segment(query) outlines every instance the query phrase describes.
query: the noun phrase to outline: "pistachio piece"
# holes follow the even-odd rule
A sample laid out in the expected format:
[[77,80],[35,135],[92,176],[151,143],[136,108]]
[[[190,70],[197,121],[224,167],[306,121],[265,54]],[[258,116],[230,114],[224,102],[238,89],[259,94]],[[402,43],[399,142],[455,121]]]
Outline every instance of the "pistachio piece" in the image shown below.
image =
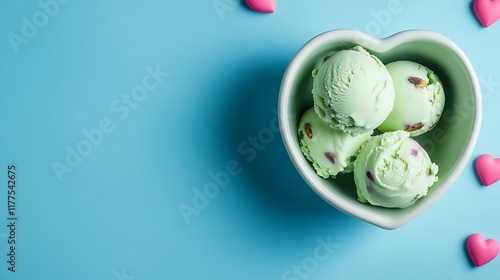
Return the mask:
[[332,164],[335,164],[335,154],[332,152],[325,152],[325,155],[329,160]]
[[374,182],[374,178],[373,175],[370,171],[366,171],[366,175],[369,179],[370,181]]
[[420,122],[414,125],[407,125],[405,129],[406,132],[411,132],[422,128],[424,125],[424,124]]
[[413,77],[413,76],[408,78],[408,81],[414,85],[415,87],[420,88],[425,88],[427,86],[427,82],[424,80],[418,77]]
[[311,139],[312,139],[313,135],[312,128],[311,130],[311,125],[310,123],[306,123],[305,126],[305,131],[307,135],[308,138]]

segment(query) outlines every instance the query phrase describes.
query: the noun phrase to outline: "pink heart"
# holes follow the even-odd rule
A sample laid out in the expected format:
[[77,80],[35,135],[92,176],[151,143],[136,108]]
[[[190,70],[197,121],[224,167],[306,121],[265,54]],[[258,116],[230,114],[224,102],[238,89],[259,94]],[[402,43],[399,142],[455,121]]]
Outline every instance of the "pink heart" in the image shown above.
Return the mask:
[[488,186],[494,183],[500,179],[500,159],[494,159],[491,155],[487,154],[482,154],[477,158],[476,163],[476,168],[478,175],[485,186]]
[[273,13],[275,9],[275,0],[246,0],[247,5],[253,10],[258,12],[269,13]]
[[498,20],[500,17],[500,0],[474,0],[474,10],[479,20],[484,27],[488,27]]
[[482,235],[476,233],[469,236],[467,240],[467,248],[470,256],[474,264],[478,267],[483,265],[489,262],[495,258],[498,254],[500,249],[498,242],[496,240],[492,239],[485,240]]

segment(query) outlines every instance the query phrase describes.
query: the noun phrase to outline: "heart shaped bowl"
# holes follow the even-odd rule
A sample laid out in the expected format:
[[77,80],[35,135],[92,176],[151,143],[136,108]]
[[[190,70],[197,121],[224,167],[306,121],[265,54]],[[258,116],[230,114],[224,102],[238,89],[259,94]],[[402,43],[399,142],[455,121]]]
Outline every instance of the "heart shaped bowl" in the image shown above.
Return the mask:
[[[468,161],[474,148],[480,129],[482,113],[480,87],[474,69],[463,51],[449,39],[434,32],[419,30],[404,31],[384,39],[378,39],[354,30],[334,30],[316,36],[304,45],[293,58],[285,71],[279,94],[279,117],[280,129],[286,149],[295,167],[310,187],[322,198],[336,208],[350,215],[385,229],[394,229],[402,226],[430,207],[449,189],[462,172]],[[432,159],[439,167],[438,180],[429,191],[428,195],[406,209],[395,209],[378,207],[358,202],[352,173],[339,175],[334,179],[324,179],[318,176],[312,166],[301,152],[297,133],[300,117],[305,111],[313,106],[312,90],[313,78],[311,74],[325,56],[337,50],[352,48],[358,44],[385,63],[400,60],[408,60],[420,63],[432,69],[441,79],[445,92],[446,99],[444,111],[439,122],[433,130],[415,138],[426,150]]]

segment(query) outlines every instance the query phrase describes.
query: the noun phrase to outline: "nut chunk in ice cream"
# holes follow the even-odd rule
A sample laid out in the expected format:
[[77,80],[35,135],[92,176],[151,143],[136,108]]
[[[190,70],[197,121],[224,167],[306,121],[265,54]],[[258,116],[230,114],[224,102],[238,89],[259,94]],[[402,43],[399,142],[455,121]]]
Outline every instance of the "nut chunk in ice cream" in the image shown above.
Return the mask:
[[432,129],[438,121],[443,111],[445,100],[445,96],[442,85],[435,73],[428,68],[418,63],[407,61],[397,61],[390,63],[386,66],[393,80],[395,92],[395,101],[393,109],[387,118],[378,128],[382,132],[401,130],[409,131],[411,137],[420,135]]
[[355,136],[340,130],[333,129],[318,116],[312,107],[303,114],[299,124],[298,133],[301,150],[304,155],[312,164],[317,174],[323,178],[334,177],[339,173],[345,173],[352,172],[355,156],[362,145],[370,138],[372,131]]
[[355,135],[371,131],[377,127],[386,119],[393,107],[395,95],[392,79],[384,64],[376,57],[369,54],[363,47],[357,46],[352,49],[339,51],[328,57],[317,69],[313,70],[314,81],[312,90],[315,109],[318,115],[333,128],[338,129]]
[[360,150],[357,158],[354,164],[354,177],[359,201],[365,203],[367,202],[373,205],[391,208],[405,208],[411,205],[418,199],[427,195],[429,189],[437,180],[438,166],[431,161],[426,151],[421,147],[419,143],[412,139],[407,132],[399,130],[394,132],[389,132],[372,137]]

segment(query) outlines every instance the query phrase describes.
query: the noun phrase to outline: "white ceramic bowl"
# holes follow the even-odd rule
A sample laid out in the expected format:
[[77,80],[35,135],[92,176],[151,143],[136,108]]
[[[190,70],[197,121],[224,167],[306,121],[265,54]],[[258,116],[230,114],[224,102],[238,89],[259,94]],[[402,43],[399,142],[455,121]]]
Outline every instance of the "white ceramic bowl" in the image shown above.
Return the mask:
[[[315,192],[334,207],[348,214],[370,223],[386,229],[395,229],[405,224],[434,204],[452,185],[463,170],[470,157],[475,145],[481,124],[482,108],[479,84],[474,69],[463,51],[449,39],[434,32],[419,30],[404,31],[384,39],[377,39],[355,30],[333,30],[314,37],[300,49],[287,68],[282,81],[279,98],[279,118],[281,134],[291,160],[302,177]],[[352,174],[341,175],[334,179],[323,179],[316,174],[312,166],[302,154],[300,150],[297,132],[297,127],[302,113],[314,105],[311,92],[313,79],[311,74],[325,56],[336,50],[351,48],[356,45],[360,45],[385,63],[400,60],[408,60],[420,63],[435,71],[442,82],[445,90],[446,102],[442,117],[438,124],[433,130],[415,138],[427,151],[432,159],[439,167],[439,179],[430,190],[428,195],[406,209],[394,209],[371,206],[357,201],[356,190]]]

